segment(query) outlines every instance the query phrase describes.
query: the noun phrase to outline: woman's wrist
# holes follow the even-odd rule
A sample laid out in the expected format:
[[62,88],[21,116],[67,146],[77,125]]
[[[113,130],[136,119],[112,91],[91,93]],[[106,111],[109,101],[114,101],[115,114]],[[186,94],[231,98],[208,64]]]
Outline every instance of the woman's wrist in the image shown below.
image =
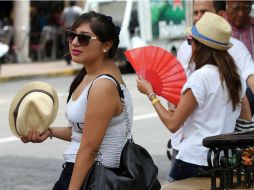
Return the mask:
[[151,102],[155,97],[156,99],[156,94],[153,92],[151,93],[150,94],[149,92],[148,97]]
[[161,101],[156,97],[157,98],[155,98],[151,101],[153,106],[157,103]]
[[158,102],[160,102],[160,100],[159,100],[154,92],[150,93],[149,93],[148,97],[151,102],[153,106]]
[[52,127],[51,129],[50,127],[48,128],[49,134],[49,138],[52,139],[53,137]]

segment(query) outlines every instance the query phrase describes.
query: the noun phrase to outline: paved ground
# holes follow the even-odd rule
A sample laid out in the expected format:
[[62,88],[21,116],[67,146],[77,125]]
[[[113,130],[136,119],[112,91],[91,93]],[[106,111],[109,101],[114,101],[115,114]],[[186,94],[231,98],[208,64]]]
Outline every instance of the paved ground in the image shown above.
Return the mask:
[[45,76],[55,76],[68,75],[72,75],[79,71],[81,69],[82,65],[81,65],[74,63],[68,66],[64,60],[59,60],[61,61],[40,62],[32,63],[23,63],[7,64],[3,64],[1,65],[0,76],[0,82],[2,82],[10,80],[19,80],[23,78],[31,78]]

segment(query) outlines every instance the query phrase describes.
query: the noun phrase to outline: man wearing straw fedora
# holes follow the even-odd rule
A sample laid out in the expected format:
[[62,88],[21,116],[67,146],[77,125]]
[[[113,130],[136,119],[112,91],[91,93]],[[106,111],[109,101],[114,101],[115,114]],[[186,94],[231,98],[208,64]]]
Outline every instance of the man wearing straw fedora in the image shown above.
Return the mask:
[[[249,87],[251,88],[252,92],[254,92],[254,63],[248,50],[246,46],[240,41],[232,37],[231,36],[230,41],[234,46],[228,50],[230,54],[234,59],[236,64],[241,71],[244,79],[245,79]],[[193,22],[194,24],[202,17],[205,12],[210,12],[214,13],[223,17],[226,12],[226,1],[214,1],[198,0],[193,1]],[[191,48],[188,44],[188,39],[181,44],[177,53],[177,58],[182,64],[186,72],[188,78],[196,68],[192,65],[189,65],[189,61],[191,56]],[[174,133],[169,141],[168,145],[168,154],[170,154],[170,149],[171,149],[170,145],[172,146],[171,157],[171,166],[172,166],[178,151],[180,143],[183,137],[182,131],[181,129]],[[250,112],[247,102],[245,98],[245,105]],[[172,182],[172,180],[169,176],[169,182]]]
[[159,117],[170,132],[174,133],[180,129],[184,123],[182,133],[184,137],[179,144],[179,151],[170,173],[170,177],[175,180],[180,180],[196,176],[208,170],[207,155],[208,149],[202,145],[203,138],[210,136],[233,132],[235,128],[235,122],[238,117],[244,118],[248,118],[244,109],[241,104],[242,99],[245,93],[246,88],[245,81],[228,51],[233,45],[230,41],[231,31],[231,27],[225,19],[213,13],[206,12],[202,18],[189,30],[190,39],[189,44],[192,50],[190,64],[195,64],[195,70],[188,79],[182,90],[181,97],[179,102],[173,114],[166,109],[160,102],[155,94],[152,85],[146,80],[142,78],[137,79],[137,85],[140,92],[148,95]]
[[41,134],[42,132],[46,139],[51,133],[50,129],[48,128],[50,124],[52,124],[57,114],[59,102],[58,101],[58,97],[56,92],[51,85],[43,82],[31,82],[24,86],[16,95],[12,101],[9,111],[9,126],[13,134],[19,137],[27,137],[29,130],[34,130]]

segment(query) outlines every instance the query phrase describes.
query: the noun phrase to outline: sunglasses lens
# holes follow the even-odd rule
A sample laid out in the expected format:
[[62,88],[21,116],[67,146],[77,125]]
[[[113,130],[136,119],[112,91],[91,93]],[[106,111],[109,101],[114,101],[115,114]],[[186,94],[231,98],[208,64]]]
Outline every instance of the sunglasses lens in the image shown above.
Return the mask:
[[86,46],[88,45],[91,38],[92,37],[84,34],[77,34],[74,32],[70,31],[66,31],[66,40],[68,43],[72,43],[75,38],[77,37],[78,39],[79,44],[82,46]]
[[78,40],[80,45],[83,46],[87,46],[89,42],[89,40],[92,38],[90,36],[82,34],[78,34]]
[[71,43],[73,43],[71,42],[75,39],[76,35],[76,34],[70,31],[67,31],[66,34],[66,42]]

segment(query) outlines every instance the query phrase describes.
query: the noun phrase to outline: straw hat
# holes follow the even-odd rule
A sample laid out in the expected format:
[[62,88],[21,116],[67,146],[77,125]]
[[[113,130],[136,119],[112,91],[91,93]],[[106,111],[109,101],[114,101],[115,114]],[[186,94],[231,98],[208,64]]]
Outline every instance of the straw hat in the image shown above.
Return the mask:
[[9,126],[13,134],[17,136],[27,136],[29,129],[35,129],[41,133],[45,131],[54,120],[57,114],[59,104],[58,97],[56,92],[51,85],[43,82],[31,82],[24,86],[16,95],[12,101],[9,112]]
[[188,33],[195,39],[201,43],[212,48],[219,50],[226,50],[232,47],[232,43],[229,42],[232,30],[230,24],[223,18],[222,17],[215,14],[214,13],[206,12],[200,19],[192,28],[188,30]]

